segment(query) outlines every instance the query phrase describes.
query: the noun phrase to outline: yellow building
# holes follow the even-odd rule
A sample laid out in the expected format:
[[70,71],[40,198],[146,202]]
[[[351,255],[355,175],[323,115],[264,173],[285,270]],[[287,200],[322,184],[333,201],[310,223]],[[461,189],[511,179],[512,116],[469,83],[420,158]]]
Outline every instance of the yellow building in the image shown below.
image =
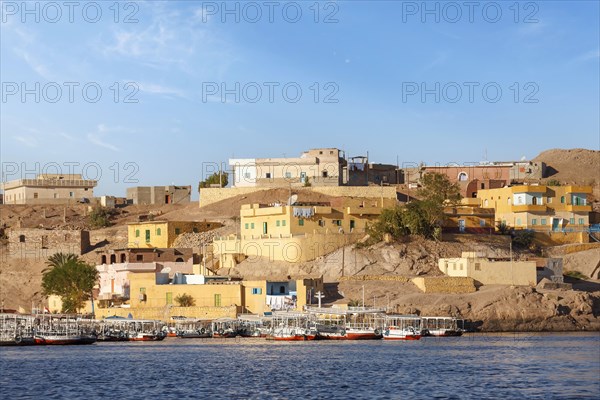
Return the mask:
[[475,252],[463,252],[461,258],[440,258],[438,262],[439,269],[445,274],[451,277],[468,277],[473,279],[483,285],[526,285],[535,286],[537,283],[536,261],[519,261],[503,258],[487,258],[482,254]]
[[245,313],[253,313],[258,314],[279,309],[287,309],[302,310],[303,306],[310,303],[316,292],[324,290],[322,277],[315,278],[297,277],[299,278],[284,277],[276,279],[249,281],[232,281],[225,277],[212,277],[208,278],[200,275],[187,275],[188,279],[197,283],[191,284],[178,284],[168,280],[168,274],[154,273],[135,273],[130,278],[131,293],[130,308],[135,309],[177,306],[177,297],[183,294],[191,295],[194,300],[196,307],[226,307],[237,306]]
[[222,226],[222,224],[216,222],[170,221],[153,220],[128,224],[128,248],[152,247],[157,248],[166,248],[171,247],[176,238],[181,234],[186,233],[196,233],[208,231]]
[[510,227],[518,229],[530,229],[538,231],[555,231],[574,232],[587,230],[589,226],[589,214],[593,208],[587,202],[587,195],[592,193],[592,188],[588,186],[571,186],[518,185],[497,189],[479,190],[477,194],[482,208],[491,208],[495,210],[495,219],[497,223],[504,223]]
[[240,213],[240,234],[216,239],[213,244],[214,253],[218,256],[220,267],[232,267],[240,259],[240,255],[251,257],[266,257],[270,260],[297,262],[309,261],[353,242],[364,236],[368,224],[377,219],[384,207],[393,207],[396,203],[396,199],[351,199],[335,199],[329,204],[285,205],[268,206],[256,204],[242,206]]
[[463,198],[460,204],[443,209],[446,218],[443,223],[443,228],[444,232],[473,233],[489,233],[495,230],[495,217],[494,210],[483,208],[479,206],[479,199],[467,198]]

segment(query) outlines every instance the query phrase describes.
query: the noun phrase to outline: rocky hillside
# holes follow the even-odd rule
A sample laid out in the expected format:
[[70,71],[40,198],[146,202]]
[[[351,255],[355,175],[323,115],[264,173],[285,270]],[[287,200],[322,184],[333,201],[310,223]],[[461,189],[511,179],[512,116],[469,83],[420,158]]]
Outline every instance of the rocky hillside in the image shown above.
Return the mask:
[[583,149],[552,149],[544,151],[534,158],[534,161],[540,161],[546,163],[547,167],[548,179],[552,179],[557,180],[564,184],[573,184],[597,186],[600,182],[600,151]]

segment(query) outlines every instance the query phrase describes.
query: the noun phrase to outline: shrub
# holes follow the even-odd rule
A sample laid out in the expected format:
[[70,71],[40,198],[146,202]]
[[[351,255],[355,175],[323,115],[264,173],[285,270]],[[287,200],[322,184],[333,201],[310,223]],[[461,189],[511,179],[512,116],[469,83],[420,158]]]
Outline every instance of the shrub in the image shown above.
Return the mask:
[[107,227],[111,225],[110,220],[111,212],[107,208],[99,206],[95,206],[90,213],[88,217],[89,223],[92,228],[100,228]]
[[182,294],[177,296],[176,296],[175,300],[180,307],[190,307],[195,306],[195,300],[192,296],[185,293]]

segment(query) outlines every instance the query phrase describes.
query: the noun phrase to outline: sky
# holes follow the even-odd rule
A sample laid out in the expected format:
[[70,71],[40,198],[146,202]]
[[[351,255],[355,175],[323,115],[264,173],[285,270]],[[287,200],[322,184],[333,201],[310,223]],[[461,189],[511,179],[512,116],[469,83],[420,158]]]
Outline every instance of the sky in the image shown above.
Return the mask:
[[369,154],[370,161],[403,165],[416,163],[439,164],[528,159],[549,148],[600,148],[600,9],[598,1],[451,2],[371,1],[306,1],[290,2],[268,1],[154,1],[40,2],[2,1],[1,50],[0,152],[3,181],[32,177],[37,173],[81,173],[88,179],[98,179],[97,195],[125,196],[126,187],[141,185],[196,185],[201,180],[230,158],[294,157],[311,148],[338,147],[351,156]]

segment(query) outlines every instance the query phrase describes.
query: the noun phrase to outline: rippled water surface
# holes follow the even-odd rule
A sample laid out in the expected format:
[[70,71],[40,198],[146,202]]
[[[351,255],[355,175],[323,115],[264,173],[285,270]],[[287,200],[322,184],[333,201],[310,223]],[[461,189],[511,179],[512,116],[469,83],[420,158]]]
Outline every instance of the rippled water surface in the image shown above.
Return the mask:
[[0,348],[0,399],[30,398],[107,398],[111,399],[220,398],[352,399],[357,398],[381,399],[428,398],[583,398],[600,399],[600,335],[596,333],[585,334],[559,334],[469,335],[459,338],[428,338],[415,342],[311,342],[277,343],[256,339],[188,339],[168,338],[161,342],[137,343],[99,343],[87,346],[8,347]]

